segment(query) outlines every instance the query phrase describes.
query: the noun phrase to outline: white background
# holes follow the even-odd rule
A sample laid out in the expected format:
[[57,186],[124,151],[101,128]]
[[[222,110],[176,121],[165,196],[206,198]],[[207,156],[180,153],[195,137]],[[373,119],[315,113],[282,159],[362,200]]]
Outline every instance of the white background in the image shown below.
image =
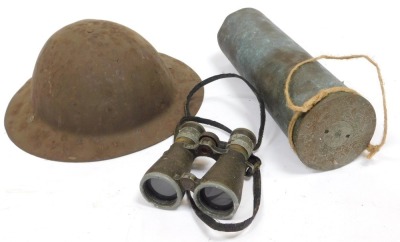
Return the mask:
[[[347,0],[325,1],[170,1],[75,1],[1,1],[0,6],[0,75],[1,79],[0,98],[1,127],[0,136],[0,242],[39,241],[43,242],[134,241],[218,241],[229,239],[236,241],[363,241],[400,241],[400,195],[399,64],[400,46],[398,5],[393,1],[353,1]],[[186,199],[176,211],[159,210],[146,203],[139,191],[139,181],[145,172],[173,142],[171,138],[142,151],[120,158],[98,162],[73,164],[44,160],[28,154],[16,147],[9,139],[4,128],[3,117],[9,101],[15,93],[31,76],[38,53],[48,38],[61,27],[79,20],[89,18],[110,20],[132,28],[143,36],[159,51],[181,60],[193,68],[202,79],[217,74],[235,71],[220,50],[217,41],[217,33],[225,17],[243,7],[254,7],[261,11],[312,55],[327,54],[342,55],[363,53],[369,55],[380,64],[386,85],[389,114],[389,131],[386,146],[370,161],[362,155],[349,165],[335,171],[317,172],[305,167],[291,150],[286,137],[268,115],[263,145],[257,153],[263,160],[262,172],[263,192],[260,211],[253,224],[241,233],[224,233],[211,230],[196,218]],[[215,119],[232,128],[247,127],[255,131],[259,123],[257,104],[253,96],[240,81],[221,81],[206,87],[205,99],[200,111],[201,116]],[[355,89],[373,103],[378,116],[378,125],[373,141],[379,141],[382,133],[382,111],[379,87],[374,68],[363,61],[323,61],[324,65],[349,86]],[[238,221],[250,216],[252,208],[251,182],[246,182],[241,206],[234,220]]]

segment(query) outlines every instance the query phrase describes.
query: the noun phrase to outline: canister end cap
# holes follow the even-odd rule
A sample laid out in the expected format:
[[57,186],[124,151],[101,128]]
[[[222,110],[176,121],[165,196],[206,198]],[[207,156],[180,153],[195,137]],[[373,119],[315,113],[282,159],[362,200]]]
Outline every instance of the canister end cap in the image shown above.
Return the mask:
[[374,133],[376,124],[376,117],[375,112],[370,102],[361,96],[353,93],[338,92],[331,94],[322,100],[309,111],[298,119],[294,129],[293,140],[297,154],[302,162],[306,165],[314,169],[325,171],[338,168],[350,163],[360,155],[367,147]]

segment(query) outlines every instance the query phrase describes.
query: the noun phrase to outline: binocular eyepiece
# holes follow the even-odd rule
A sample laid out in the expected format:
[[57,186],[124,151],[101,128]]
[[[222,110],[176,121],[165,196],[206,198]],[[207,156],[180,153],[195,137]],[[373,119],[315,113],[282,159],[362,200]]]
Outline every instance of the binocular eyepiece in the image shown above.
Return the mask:
[[[181,125],[175,139],[173,144],[149,170],[145,174],[140,183],[140,189],[145,199],[152,203],[157,207],[165,209],[174,209],[181,203],[185,191],[189,191],[193,192],[193,198],[197,207],[206,214],[217,219],[230,219],[235,213],[240,203],[244,179],[246,172],[251,166],[247,161],[252,154],[256,140],[255,135],[249,130],[243,128],[235,129],[230,136],[228,143],[220,142],[218,138],[215,134],[205,131],[202,125],[196,122],[189,121]],[[199,156],[205,156],[213,158],[216,162],[200,180],[190,173],[194,159]]]

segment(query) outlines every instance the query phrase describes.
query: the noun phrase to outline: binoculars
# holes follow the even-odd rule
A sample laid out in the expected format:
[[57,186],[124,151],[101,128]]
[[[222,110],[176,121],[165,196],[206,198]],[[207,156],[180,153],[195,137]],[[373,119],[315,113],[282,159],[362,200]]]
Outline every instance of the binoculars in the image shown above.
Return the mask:
[[[161,157],[145,174],[140,183],[140,189],[145,199],[157,207],[165,209],[173,209],[179,206],[186,191],[193,191],[193,199],[197,207],[204,213],[216,219],[230,219],[236,212],[240,203],[242,192],[244,177],[249,174],[254,167],[248,160],[252,154],[256,141],[256,137],[250,130],[242,128],[235,129],[231,134],[228,142],[221,142],[215,134],[210,132],[206,132],[203,126],[196,122],[188,121],[178,127],[174,142],[170,147]],[[200,180],[190,172],[194,159],[200,156],[212,157],[216,162]]]

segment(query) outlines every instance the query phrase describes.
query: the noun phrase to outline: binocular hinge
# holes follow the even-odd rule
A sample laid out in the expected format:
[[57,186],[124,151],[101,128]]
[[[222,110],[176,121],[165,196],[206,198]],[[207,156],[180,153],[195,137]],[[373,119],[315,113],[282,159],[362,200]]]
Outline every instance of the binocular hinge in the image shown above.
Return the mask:
[[199,179],[194,175],[191,173],[184,173],[182,176],[177,179],[174,180],[176,180],[180,183],[184,190],[188,191],[192,191],[193,192],[195,187],[199,184],[200,179]]

